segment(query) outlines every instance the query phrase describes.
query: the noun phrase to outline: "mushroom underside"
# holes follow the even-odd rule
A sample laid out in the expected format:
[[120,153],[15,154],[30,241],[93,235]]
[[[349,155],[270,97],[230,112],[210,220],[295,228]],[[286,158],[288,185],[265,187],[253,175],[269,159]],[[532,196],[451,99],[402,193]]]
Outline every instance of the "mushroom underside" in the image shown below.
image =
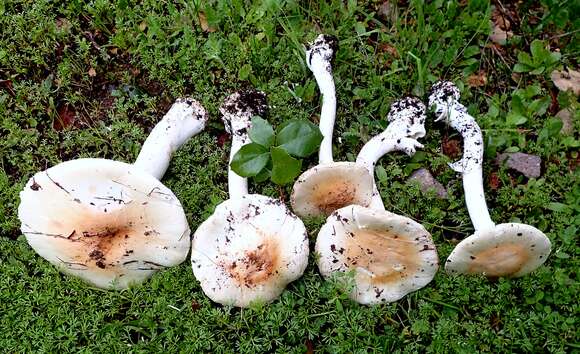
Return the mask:
[[78,277],[98,287],[105,288],[125,288],[132,284],[144,281],[157,270],[176,265],[185,260],[190,245],[189,236],[190,231],[181,205],[173,193],[156,179],[126,163],[100,159],[80,159],[62,163],[47,170],[33,175],[20,195],[21,201],[18,213],[22,224],[21,229],[33,249],[41,256],[64,272]]
[[516,223],[497,224],[493,229],[477,232],[459,243],[447,259],[445,266],[446,271],[453,274],[481,274],[488,277],[520,277],[533,271],[543,264],[549,255],[551,248],[550,240],[539,230],[529,225]]
[[421,288],[430,282],[438,269],[438,259],[435,247],[430,234],[419,224],[408,218],[384,211],[370,209],[359,206],[348,206],[336,211],[328,217],[317,238],[316,250],[320,255],[318,263],[321,274],[326,277],[331,277],[346,273],[353,272],[351,298],[359,303],[370,304],[396,301],[408,293]]
[[291,200],[292,208],[297,215],[310,217],[323,215],[327,216],[337,209],[350,205],[368,206],[371,202],[373,191],[373,180],[366,168],[353,162],[339,162],[315,166],[303,173],[294,184]]
[[228,200],[217,206],[214,214],[199,226],[194,235],[191,260],[194,274],[200,283],[204,293],[214,301],[226,305],[245,307],[255,302],[270,302],[277,298],[282,292],[287,284],[299,278],[305,270],[308,260],[308,236],[302,221],[289,211],[281,201],[260,195],[245,195],[241,197]]

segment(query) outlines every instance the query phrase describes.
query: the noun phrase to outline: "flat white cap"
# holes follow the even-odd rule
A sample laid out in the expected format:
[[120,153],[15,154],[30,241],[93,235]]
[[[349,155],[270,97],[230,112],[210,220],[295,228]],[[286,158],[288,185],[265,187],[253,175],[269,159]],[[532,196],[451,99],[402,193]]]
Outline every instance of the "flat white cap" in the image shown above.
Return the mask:
[[533,271],[545,262],[551,250],[551,243],[544,233],[532,226],[518,223],[506,223],[497,225],[491,229],[486,229],[476,232],[459,243],[448,258],[445,264],[446,271],[453,274],[482,274],[488,277],[521,277]]
[[304,172],[294,183],[291,199],[292,208],[297,215],[310,217],[323,215],[327,216],[335,210],[353,204],[368,206],[372,200],[373,190],[373,178],[364,165],[348,162],[334,162],[316,166]]
[[186,259],[190,244],[190,231],[182,206],[174,194],[154,177],[130,164],[102,159],[78,159],[62,163],[34,175],[20,194],[21,202],[17,212],[22,223],[21,229],[33,249],[41,256],[65,272],[78,277],[98,287],[120,289],[145,280],[157,270],[177,265]]
[[325,278],[342,273],[354,271],[354,286],[350,294],[351,299],[362,304],[373,304],[396,301],[411,292],[422,288],[432,280],[438,268],[438,256],[430,234],[423,226],[409,218],[385,211],[351,205],[335,211],[328,218],[326,223],[319,232],[315,248],[319,255],[318,266],[321,273]]
[[212,300],[221,304],[246,307],[255,302],[271,302],[281,294],[287,284],[299,278],[303,273],[307,265],[309,252],[307,232],[302,221],[289,211],[281,201],[257,194],[247,194],[238,198],[230,199],[218,205],[213,215],[200,225],[193,237],[191,258],[193,271],[205,294]]

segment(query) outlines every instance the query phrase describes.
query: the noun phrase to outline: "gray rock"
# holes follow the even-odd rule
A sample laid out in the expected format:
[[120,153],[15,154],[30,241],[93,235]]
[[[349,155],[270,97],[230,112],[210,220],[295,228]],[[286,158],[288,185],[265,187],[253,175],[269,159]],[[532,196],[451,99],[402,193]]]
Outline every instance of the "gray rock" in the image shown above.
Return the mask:
[[517,152],[515,153],[502,153],[497,156],[496,163],[500,165],[504,164],[509,168],[517,171],[529,178],[538,178],[541,174],[541,158],[538,156]]
[[427,169],[421,168],[421,169],[414,171],[410,177],[409,177],[408,181],[418,181],[422,192],[426,193],[432,190],[434,190],[439,198],[447,198],[447,191],[443,185],[436,180],[433,176]]
[[561,120],[563,124],[560,133],[564,135],[571,135],[574,131],[573,116],[573,112],[571,108],[567,108],[561,110],[557,113],[555,117],[560,119]]

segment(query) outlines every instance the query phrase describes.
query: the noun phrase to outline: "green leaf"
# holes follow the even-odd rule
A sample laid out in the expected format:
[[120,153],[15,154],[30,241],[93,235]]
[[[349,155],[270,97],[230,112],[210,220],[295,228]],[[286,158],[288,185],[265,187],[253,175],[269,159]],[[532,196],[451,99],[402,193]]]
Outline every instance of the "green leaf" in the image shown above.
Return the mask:
[[530,72],[530,74],[535,75],[539,75],[543,73],[545,69],[545,67],[543,66],[541,66],[539,67],[534,70]]
[[262,169],[262,171],[255,176],[254,179],[255,182],[259,183],[263,182],[267,180],[271,177],[272,171],[266,167],[267,168]]
[[274,131],[271,125],[265,120],[255,115],[252,119],[252,127],[249,132],[249,136],[252,142],[256,143],[268,148],[274,143]]
[[246,80],[250,75],[252,71],[252,67],[248,64],[244,64],[239,70],[238,74],[238,78],[241,80]]
[[557,52],[553,52],[555,53],[551,53],[548,60],[547,59],[547,64],[550,65],[557,63],[561,58],[561,53]]
[[506,118],[507,124],[510,126],[515,126],[523,124],[528,120],[526,117],[516,113],[510,112]]
[[546,205],[547,209],[557,212],[561,212],[567,209],[568,207],[568,205],[561,203],[553,202],[551,202]]
[[536,39],[531,44],[530,49],[532,56],[534,62],[537,63],[543,62],[549,52],[545,47],[545,43],[543,41]]
[[254,143],[250,143],[243,146],[234,156],[230,165],[232,170],[239,175],[243,177],[250,177],[258,175],[266,165],[270,157],[269,151],[262,145]]
[[276,145],[284,149],[289,154],[298,157],[307,157],[317,150],[323,138],[323,137],[318,127],[309,121],[296,119],[291,119],[278,127],[276,135]]
[[528,65],[520,63],[518,63],[514,66],[513,71],[517,73],[522,73],[530,71],[530,67]]
[[302,164],[301,160],[296,159],[289,155],[283,148],[277,147],[272,147],[271,152],[273,165],[271,178],[274,183],[281,185],[287,184],[292,182],[300,173]]
[[529,67],[532,66],[533,66],[534,63],[533,63],[532,59],[528,53],[523,52],[519,52],[517,56],[518,58],[518,62]]

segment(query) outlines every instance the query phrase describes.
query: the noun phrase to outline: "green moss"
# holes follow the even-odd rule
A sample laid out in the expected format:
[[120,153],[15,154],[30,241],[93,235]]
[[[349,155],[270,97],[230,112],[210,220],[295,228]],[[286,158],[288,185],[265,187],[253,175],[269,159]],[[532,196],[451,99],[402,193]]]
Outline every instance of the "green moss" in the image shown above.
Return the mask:
[[[513,44],[494,50],[488,43],[490,4],[486,1],[417,2],[396,8],[397,16],[378,14],[379,1],[358,4],[354,2],[234,1],[179,3],[147,1],[56,2],[39,0],[0,2],[0,81],[0,107],[0,347],[7,352],[304,352],[311,349],[332,352],[511,352],[534,351],[571,352],[580,348],[577,320],[580,258],[578,245],[580,184],[577,163],[578,133],[563,139],[551,120],[554,89],[548,74],[511,76],[518,52],[527,52],[534,37],[550,38],[551,50],[559,49],[563,56],[559,64],[574,66],[579,33],[570,15],[579,11],[572,2],[542,1],[544,8],[527,1],[521,6],[519,18],[535,18],[519,27],[513,22]],[[393,99],[409,93],[423,95],[433,81],[440,77],[455,80],[463,90],[463,98],[484,129],[487,156],[483,179],[497,173],[500,184],[497,190],[486,189],[492,216],[498,222],[518,220],[537,226],[551,238],[554,252],[544,266],[524,279],[490,281],[477,277],[451,277],[440,271],[431,284],[395,303],[370,308],[352,303],[337,284],[322,280],[314,264],[314,254],[304,277],[290,285],[280,299],[269,305],[243,310],[217,306],[204,296],[187,263],[156,274],[148,283],[122,292],[101,291],[64,275],[34,253],[20,234],[17,216],[18,193],[31,174],[65,160],[88,156],[133,161],[147,133],[176,97],[187,94],[200,100],[212,116],[208,128],[176,153],[163,182],[176,193],[184,205],[192,230],[210,215],[217,203],[226,199],[228,144],[220,146],[217,139],[224,133],[217,109],[226,94],[250,84],[266,92],[271,106],[270,120],[275,127],[288,118],[319,119],[319,99],[315,81],[305,64],[302,45],[321,30],[338,36],[341,45],[334,66],[338,99],[335,147],[336,160],[352,160],[363,143],[386,126],[385,116]],[[381,192],[388,209],[421,221],[433,235],[442,262],[454,247],[450,240],[473,232],[464,203],[460,179],[445,165],[452,160],[441,153],[441,139],[458,137],[452,131],[429,120],[424,154],[411,160],[400,153],[382,158],[378,174]],[[508,149],[537,154],[543,158],[542,178],[530,180],[492,164],[495,153]],[[449,198],[441,201],[405,181],[417,167],[429,168],[448,189]],[[291,189],[264,183],[250,186],[252,191],[287,198]],[[487,74],[487,86],[468,88],[467,77],[481,70]],[[560,108],[570,107],[577,115],[578,105],[574,96],[561,92],[557,98]],[[307,220],[312,242],[324,220]],[[65,106],[76,112],[72,123],[61,122]],[[213,32],[203,31],[198,15],[201,11]],[[517,113],[526,115],[526,121],[512,119]],[[304,162],[304,168],[317,162],[312,158]]]

